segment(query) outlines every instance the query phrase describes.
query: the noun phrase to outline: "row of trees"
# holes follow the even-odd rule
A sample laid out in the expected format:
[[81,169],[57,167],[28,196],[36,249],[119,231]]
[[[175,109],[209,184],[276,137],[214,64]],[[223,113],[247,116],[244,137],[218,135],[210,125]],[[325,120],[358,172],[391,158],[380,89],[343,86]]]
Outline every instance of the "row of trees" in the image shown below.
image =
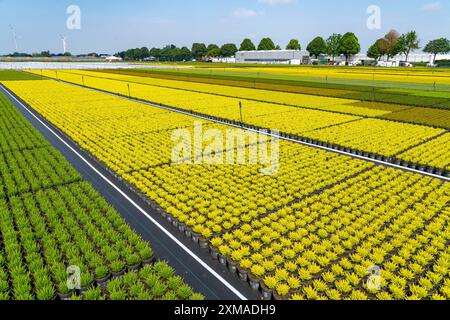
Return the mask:
[[56,57],[67,57],[71,56],[71,52],[70,54],[69,52],[56,54],[49,51],[44,51],[40,52],[36,52],[31,54],[18,52],[13,52],[15,53],[7,55],[4,57],[24,58],[30,58],[34,57],[36,58],[41,57],[45,58]]
[[[237,51],[276,50],[281,50],[281,47],[273,42],[271,38],[263,38],[257,46],[253,43],[251,39],[244,39],[240,45],[239,50],[235,44],[229,43],[219,46],[215,44],[194,43],[191,48],[185,47],[180,48],[174,45],[169,45],[163,48],[155,48],[149,49],[145,47],[127,50],[116,54],[126,60],[143,60],[151,57],[159,61],[188,61],[193,59],[200,60],[217,57],[230,57],[235,55]],[[401,53],[405,55],[407,60],[411,52],[420,48],[420,43],[416,31],[411,31],[405,34],[401,35],[395,30],[391,30],[382,38],[377,40],[368,50],[367,55],[371,58],[378,60],[386,56],[388,60]],[[307,45],[306,50],[314,57],[327,54],[333,60],[339,56],[344,55],[347,60],[353,55],[358,54],[361,50],[361,46],[358,39],[354,33],[350,32],[343,35],[339,34],[333,34],[325,40],[323,37],[316,37]],[[437,54],[450,52],[450,43],[448,39],[441,38],[430,42],[424,49],[425,52],[434,54],[434,59]],[[301,45],[297,39],[292,39],[286,46],[286,50],[301,50]]]
[[[237,51],[276,50],[281,50],[280,46],[275,44],[271,38],[263,38],[256,47],[251,39],[244,39],[238,49],[236,45],[231,43],[225,44],[220,47],[215,44],[194,43],[191,49],[185,47],[179,48],[174,45],[169,45],[163,48],[155,48],[149,49],[145,47],[141,48],[130,49],[116,54],[126,60],[144,60],[151,57],[159,61],[187,61],[192,59],[201,60],[206,58],[223,57],[230,57],[235,55]],[[334,57],[343,54],[348,57],[352,55],[360,52],[360,45],[356,36],[352,33],[348,33],[343,36],[338,34],[334,34],[326,41],[319,37],[315,38],[308,46],[307,49],[313,57],[322,54],[329,54]],[[292,39],[286,46],[286,50],[301,50],[301,45],[297,39]]]
[[218,45],[212,44],[207,46],[203,43],[194,43],[191,49],[184,47],[180,48],[174,45],[169,45],[162,48],[154,48],[148,49],[147,47],[132,49],[115,54],[126,60],[144,60],[151,57],[159,61],[188,61],[193,59],[200,60],[206,57],[230,57],[235,55],[238,50],[235,44],[225,44],[220,47]]
[[[416,32],[415,31],[411,31],[405,34],[400,35],[400,33],[395,30],[390,30],[384,37],[377,40],[369,49],[367,53],[368,57],[379,60],[383,57],[387,57],[388,62],[392,58],[399,54],[404,54],[407,61],[410,54],[414,51],[420,49],[420,41]],[[440,38],[429,42],[423,49],[424,52],[433,54],[433,61],[435,61],[438,54],[445,54],[450,52],[450,41],[445,38]]]
[[339,34],[333,34],[326,40],[321,37],[317,37],[312,40],[308,45],[306,50],[310,53],[311,56],[318,57],[319,55],[326,54],[332,57],[332,60],[334,60],[336,56],[344,55],[347,61],[352,55],[358,54],[361,50],[361,46],[358,39],[354,33],[349,32],[343,35]]

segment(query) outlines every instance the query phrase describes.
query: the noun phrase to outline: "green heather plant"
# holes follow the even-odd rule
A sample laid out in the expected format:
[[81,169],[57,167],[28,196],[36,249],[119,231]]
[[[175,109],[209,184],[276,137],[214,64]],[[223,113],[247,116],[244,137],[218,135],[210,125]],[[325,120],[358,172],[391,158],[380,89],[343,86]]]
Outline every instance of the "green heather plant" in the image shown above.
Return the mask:
[[88,300],[92,301],[97,300],[103,300],[103,299],[100,287],[90,287],[85,293],[84,291],[83,298],[84,300]]
[[111,301],[112,300],[123,301],[127,299],[127,292],[123,290],[117,290],[119,291],[115,291],[111,293],[110,293],[109,297]]
[[131,297],[135,299],[141,294],[146,291],[146,290],[143,284],[139,282],[129,287],[129,293]]
[[173,301],[178,300],[178,298],[175,292],[171,291],[167,291],[161,299],[161,300],[168,301]]
[[160,298],[164,295],[167,290],[167,284],[166,286],[163,282],[157,281],[153,287],[152,288],[152,293],[155,298]]
[[149,259],[153,258],[154,254],[152,250],[149,246],[145,245],[139,252],[141,257],[144,261],[151,260]]
[[143,278],[143,279],[146,284],[149,288],[153,288],[158,282],[160,280],[159,276],[158,276],[154,274],[150,274]]
[[183,279],[179,276],[173,276],[167,279],[167,284],[169,289],[174,290],[178,289],[183,283]]
[[140,263],[141,261],[140,256],[134,253],[133,254],[129,254],[126,259],[129,266],[134,266]]
[[121,260],[116,260],[112,262],[111,263],[111,270],[114,272],[120,272],[124,270],[125,268],[125,263]]
[[192,296],[193,292],[191,288],[187,285],[185,284],[181,286],[180,286],[177,291],[176,291],[179,298],[183,300],[185,300]]
[[109,272],[109,270],[106,266],[102,265],[101,265],[95,268],[95,274],[97,279],[103,279],[108,276]]
[[139,282],[139,277],[137,273],[135,272],[127,272],[122,278],[123,283],[125,286],[126,287],[131,287],[137,283]]
[[157,262],[156,264],[155,262],[154,268],[157,272],[159,276],[160,276],[164,279],[168,279],[169,278],[174,274],[174,270],[168,265],[164,262]]
[[205,300],[205,297],[201,294],[197,293],[193,293],[189,298],[189,300],[196,301],[201,301]]
[[49,286],[43,287],[39,289],[36,289],[36,295],[38,300],[44,300],[46,301],[51,300],[55,298],[55,292],[54,287],[50,284]]

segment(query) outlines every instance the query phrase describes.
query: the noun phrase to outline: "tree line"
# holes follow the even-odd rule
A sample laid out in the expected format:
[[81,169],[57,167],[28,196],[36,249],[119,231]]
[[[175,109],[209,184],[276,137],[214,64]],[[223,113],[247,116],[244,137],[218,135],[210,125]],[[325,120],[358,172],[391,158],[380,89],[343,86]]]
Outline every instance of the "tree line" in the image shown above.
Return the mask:
[[[388,61],[392,58],[399,54],[404,54],[407,62],[409,56],[412,52],[421,48],[419,38],[416,31],[412,31],[402,34],[395,30],[390,30],[384,37],[379,39],[368,49],[367,56],[376,60],[380,60],[381,58],[386,57]],[[450,40],[443,38],[433,40],[429,41],[423,49],[424,52],[429,53],[433,55],[433,62],[435,62],[437,54],[445,54],[450,52]]]
[[[203,61],[210,58],[221,57],[231,57],[235,55],[237,51],[281,50],[280,46],[275,44],[271,38],[267,37],[262,39],[256,47],[251,39],[244,39],[238,48],[235,44],[229,43],[219,46],[215,44],[195,43],[189,48],[185,46],[180,48],[174,45],[169,45],[162,48],[135,48],[115,54],[126,60],[143,60],[151,58],[160,61],[189,61],[193,59],[199,61]],[[334,61],[336,57],[345,56],[347,62],[351,56],[361,53],[361,46],[359,40],[354,33],[350,32],[343,34],[333,34],[326,39],[319,36],[315,38],[307,45],[306,49],[312,57],[316,58],[322,55],[328,55]],[[399,54],[406,54],[406,60],[413,51],[420,49],[420,41],[416,32],[412,31],[401,35],[396,30],[391,30],[382,38],[377,40],[369,49],[367,53],[368,57],[378,60],[386,56],[388,60]],[[424,52],[433,54],[434,60],[438,54],[444,54],[450,52],[450,40],[441,38],[429,42],[423,49]],[[298,39],[291,39],[285,48],[288,50],[301,50],[302,47]]]

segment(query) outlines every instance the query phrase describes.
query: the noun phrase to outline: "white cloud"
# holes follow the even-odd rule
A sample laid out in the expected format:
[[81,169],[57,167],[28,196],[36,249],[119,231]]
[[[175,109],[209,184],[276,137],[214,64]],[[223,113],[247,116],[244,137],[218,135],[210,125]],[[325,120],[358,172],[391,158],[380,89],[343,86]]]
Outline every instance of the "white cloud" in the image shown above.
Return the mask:
[[232,15],[235,17],[254,17],[258,16],[258,13],[255,11],[251,9],[241,8],[239,8],[235,10]]
[[421,11],[428,12],[433,12],[438,11],[442,9],[442,6],[440,2],[434,2],[426,4],[421,8]]
[[261,3],[274,6],[277,5],[287,4],[291,4],[295,2],[295,0],[258,0],[259,3]]

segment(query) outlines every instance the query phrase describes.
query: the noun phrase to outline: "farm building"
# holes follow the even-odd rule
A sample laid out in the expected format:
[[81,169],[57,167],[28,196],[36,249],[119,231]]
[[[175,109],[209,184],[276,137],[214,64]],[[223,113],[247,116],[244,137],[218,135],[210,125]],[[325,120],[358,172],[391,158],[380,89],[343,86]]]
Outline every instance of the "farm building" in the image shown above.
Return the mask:
[[309,57],[309,53],[307,51],[289,50],[273,50],[269,51],[240,51],[236,53],[236,63],[249,63],[272,64],[295,64],[299,65],[304,63],[305,57]]

